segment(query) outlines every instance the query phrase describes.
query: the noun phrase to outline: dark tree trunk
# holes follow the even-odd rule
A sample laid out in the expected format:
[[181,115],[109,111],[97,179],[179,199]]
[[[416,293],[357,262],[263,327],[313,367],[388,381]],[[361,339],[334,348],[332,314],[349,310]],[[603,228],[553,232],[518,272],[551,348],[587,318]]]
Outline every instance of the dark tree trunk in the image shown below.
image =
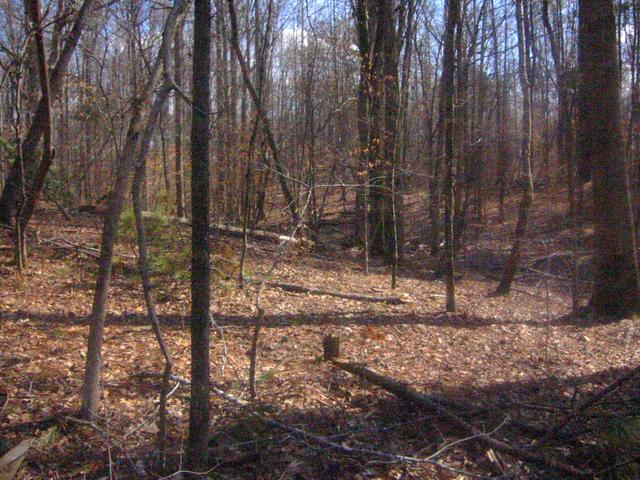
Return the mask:
[[369,15],[367,2],[363,0],[358,0],[354,6],[354,11],[360,60],[360,74],[357,97],[357,123],[359,144],[356,171],[356,189],[354,235],[353,241],[357,244],[367,245],[367,219],[368,211],[367,198],[368,166],[369,124],[370,96],[370,48],[368,19]]
[[195,0],[193,43],[193,53],[191,151],[192,164],[191,187],[192,233],[191,292],[192,309],[191,314],[191,385],[189,429],[187,452],[187,464],[192,471],[207,471],[207,453],[210,415],[209,394],[210,369],[209,350],[210,275],[209,226],[210,191],[209,153],[210,97],[211,0]]
[[578,49],[580,79],[579,84],[579,141],[581,164],[585,170],[591,172],[593,181],[593,215],[595,227],[594,239],[596,276],[591,303],[594,312],[599,315],[618,315],[638,310],[640,295],[636,246],[627,176],[625,167],[621,127],[620,100],[620,74],[618,61],[614,7],[612,0],[579,0],[579,26]]
[[446,177],[445,184],[446,190],[445,221],[445,264],[447,281],[446,296],[446,311],[451,312],[456,310],[454,272],[454,187],[454,171],[455,163],[454,140],[454,112],[455,76],[456,63],[455,56],[455,45],[456,29],[460,16],[460,0],[449,0],[443,50],[443,67],[441,91],[441,111],[443,116],[442,123],[444,127],[444,154],[446,169]]
[[[174,96],[174,124],[175,128],[174,135],[175,157],[175,173],[176,195],[175,199],[176,207],[176,216],[180,218],[185,216],[184,193],[184,179],[182,155],[182,99],[177,91]],[[182,88],[182,31],[177,31],[174,41],[174,71],[175,69],[174,81],[179,88]]]
[[41,14],[39,0],[30,0],[26,3],[35,29],[35,39],[39,77],[41,92],[41,101],[44,105],[44,114],[42,119],[43,145],[42,157],[35,175],[34,180],[27,192],[24,207],[20,215],[20,238],[17,240],[22,242],[26,240],[26,232],[27,226],[38,202],[45,180],[53,159],[54,151],[52,145],[52,120],[48,66],[46,57]]

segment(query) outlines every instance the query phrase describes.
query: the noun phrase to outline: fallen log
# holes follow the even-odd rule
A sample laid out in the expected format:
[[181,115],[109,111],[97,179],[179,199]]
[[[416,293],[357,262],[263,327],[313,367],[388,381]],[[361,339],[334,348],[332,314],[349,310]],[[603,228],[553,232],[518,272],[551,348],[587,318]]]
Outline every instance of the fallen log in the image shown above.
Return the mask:
[[544,468],[549,468],[569,475],[575,478],[593,478],[593,474],[586,471],[579,470],[572,466],[556,460],[541,453],[537,453],[517,447],[487,435],[455,414],[450,411],[456,404],[450,400],[420,393],[405,383],[394,380],[379,374],[361,364],[346,361],[342,359],[329,356],[325,353],[325,359],[338,369],[346,371],[362,378],[393,394],[403,400],[430,411],[437,413],[466,434],[475,437],[476,441],[487,447],[521,460],[532,463]]
[[[283,235],[265,230],[247,229],[247,235],[256,239],[266,241],[278,243],[285,242],[296,244],[303,242],[298,238],[293,238],[287,235]],[[244,234],[242,227],[238,227],[216,223],[212,223],[209,227],[211,230],[229,236],[239,238],[243,238]],[[185,226],[191,226],[190,222],[187,218],[181,217],[172,218],[177,224]],[[159,218],[158,214],[154,212],[143,212],[143,218]]]
[[68,251],[72,251],[83,254],[95,258],[99,258],[99,251],[97,248],[82,244],[72,242],[63,238],[53,237],[55,238],[43,239],[41,243],[45,245],[49,245],[55,249]]
[[[350,455],[366,455],[379,457],[389,462],[422,463],[428,464],[456,473],[468,476],[468,472],[445,464],[437,460],[437,456],[449,446],[441,449],[432,456],[425,458],[393,454],[369,449],[351,447],[344,442],[338,443],[327,438],[279,421],[269,417],[251,408],[251,403],[218,388],[211,381],[210,388],[212,393],[239,407],[248,408],[248,413],[265,424],[292,434],[300,439],[313,442],[328,448]],[[140,378],[162,378],[163,374],[158,372],[143,371],[133,375]],[[170,378],[180,384],[190,386],[191,382],[184,378],[171,374]],[[474,478],[489,479],[485,476],[474,474]],[[488,435],[484,432],[479,435]]]
[[380,297],[361,294],[356,294],[306,287],[300,285],[277,282],[266,282],[267,286],[280,289],[288,292],[309,294],[316,295],[323,295],[358,301],[376,303],[385,303],[394,305],[405,304],[408,302],[398,297]]
[[[73,242],[60,237],[55,237],[47,239],[43,239],[40,243],[44,245],[48,245],[57,250],[71,251],[94,258],[99,258],[100,253],[99,249],[85,244]],[[116,256],[129,259],[136,259],[135,255],[128,254],[120,252]]]

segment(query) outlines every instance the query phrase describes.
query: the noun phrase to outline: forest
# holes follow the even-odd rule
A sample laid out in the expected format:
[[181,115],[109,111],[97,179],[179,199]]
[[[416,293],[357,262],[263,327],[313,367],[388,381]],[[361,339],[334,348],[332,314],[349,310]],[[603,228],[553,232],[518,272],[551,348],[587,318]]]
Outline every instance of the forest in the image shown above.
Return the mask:
[[0,0],[0,480],[61,479],[263,479],[267,480],[552,479],[640,479],[640,278],[636,219],[640,214],[640,0]]

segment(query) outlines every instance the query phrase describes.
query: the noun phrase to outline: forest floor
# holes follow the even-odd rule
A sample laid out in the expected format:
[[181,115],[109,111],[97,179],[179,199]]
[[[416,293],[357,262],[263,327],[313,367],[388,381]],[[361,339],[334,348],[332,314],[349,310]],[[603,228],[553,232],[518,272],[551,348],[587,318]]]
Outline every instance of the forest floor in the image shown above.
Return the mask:
[[[490,296],[509,248],[518,196],[508,199],[509,221],[500,226],[493,204],[482,234],[473,225],[460,259],[456,314],[444,313],[445,283],[431,270],[428,251],[420,239],[421,198],[410,198],[407,232],[414,232],[395,291],[390,288],[390,268],[377,262],[365,276],[359,250],[340,246],[349,231],[350,217],[337,205],[329,212],[324,249],[288,251],[269,279],[328,290],[402,298],[402,305],[356,301],[333,296],[292,293],[268,287],[262,296],[265,315],[259,358],[257,409],[269,417],[331,439],[336,443],[396,454],[426,457],[464,435],[434,413],[410,407],[386,392],[321,361],[323,335],[340,336],[343,355],[424,392],[436,393],[489,409],[469,420],[479,429],[518,445],[527,445],[574,405],[640,362],[638,319],[609,322],[571,316],[566,255],[573,241],[565,226],[563,192],[539,193],[522,262],[525,266],[509,296]],[[140,376],[140,372],[163,372],[162,358],[146,317],[132,243],[122,240],[111,287],[103,357],[102,415],[96,429],[73,420],[79,405],[96,263],[90,249],[98,247],[101,223],[99,216],[75,215],[69,222],[53,207],[39,210],[31,237],[29,268],[20,275],[12,264],[10,234],[0,231],[0,450],[55,426],[56,438],[28,455],[23,478],[160,478],[152,472],[157,428],[154,419],[161,380]],[[212,396],[211,478],[248,479],[449,479],[466,477],[447,468],[334,451],[269,426],[222,398]],[[247,399],[248,357],[255,315],[256,285],[238,289],[235,268],[240,242],[220,237],[213,240],[212,251],[220,258],[213,292],[212,379],[219,388]],[[640,443],[637,396],[640,383],[631,383],[568,428],[568,439],[545,448],[546,454],[575,466],[603,470],[624,461]],[[186,275],[162,273],[156,277],[156,294],[163,330],[176,363],[174,374],[189,378],[189,283]],[[483,476],[509,471],[517,478],[562,478],[557,474],[487,450],[471,440],[453,445],[437,458],[446,466]],[[188,425],[188,387],[179,385],[169,400],[169,442],[174,470],[179,467]],[[247,271],[256,280],[271,266],[276,245],[252,240]],[[579,264],[583,304],[589,297],[588,261]],[[578,245],[584,258],[588,258],[589,227],[583,227]],[[182,244],[188,243],[189,230],[184,228]],[[617,433],[611,415],[625,434]],[[535,426],[526,433],[518,424]]]

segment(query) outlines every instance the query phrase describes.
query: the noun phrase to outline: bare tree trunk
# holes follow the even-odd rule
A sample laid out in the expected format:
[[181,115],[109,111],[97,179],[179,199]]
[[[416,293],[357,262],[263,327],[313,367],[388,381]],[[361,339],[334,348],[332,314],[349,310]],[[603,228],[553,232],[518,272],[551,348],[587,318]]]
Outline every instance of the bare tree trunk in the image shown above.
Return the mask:
[[516,0],[516,13],[518,38],[519,72],[520,81],[523,97],[521,160],[521,165],[524,170],[523,191],[520,203],[518,219],[515,230],[513,245],[503,271],[502,279],[496,290],[496,295],[503,295],[509,293],[518,267],[522,245],[526,231],[529,213],[533,202],[533,179],[531,159],[532,129],[532,88],[530,46],[532,41],[529,35],[530,29],[525,25],[529,18],[527,0]]
[[172,87],[169,82],[165,82],[159,91],[156,101],[160,108],[151,113],[142,138],[137,160],[132,188],[132,196],[138,244],[138,267],[142,282],[143,293],[151,326],[165,361],[165,365],[159,403],[158,440],[159,462],[160,468],[164,470],[166,466],[166,423],[167,411],[166,407],[169,384],[173,366],[173,360],[162,333],[156,311],[155,302],[152,291],[152,286],[148,264],[147,243],[143,216],[142,199],[142,188],[146,174],[146,159],[157,121],[152,115],[159,115]]
[[459,0],[449,0],[446,25],[444,38],[443,67],[441,90],[441,111],[443,115],[442,122],[444,126],[444,155],[446,170],[445,240],[446,268],[446,310],[453,313],[456,309],[454,270],[454,187],[454,166],[455,162],[454,139],[454,113],[455,75],[456,64],[455,57],[455,43],[456,29],[461,13]]
[[[49,81],[50,94],[48,99],[50,104],[58,98],[66,70],[80,37],[95,0],[84,0],[73,26],[66,39],[64,47],[52,72]],[[22,159],[25,171],[29,171],[36,162],[36,150],[46,122],[44,120],[47,114],[47,104],[42,97],[37,106],[29,129],[22,142]],[[21,165],[14,161],[5,183],[5,187],[0,198],[0,223],[10,224],[15,214],[19,194],[22,189],[21,172]]]
[[[184,9],[184,0],[176,0],[164,24],[162,43],[148,80],[142,90],[133,102],[133,107],[125,144],[117,160],[117,170],[115,183],[109,198],[109,204],[103,227],[97,278],[91,315],[89,319],[90,327],[82,395],[81,417],[91,420],[97,416],[98,410],[102,359],[101,354],[108,293],[111,277],[113,252],[116,240],[119,221],[124,202],[128,184],[140,144],[140,137],[144,127],[142,111],[144,104],[155,88],[164,65],[169,64],[166,60],[177,21]],[[156,118],[162,107],[157,96],[151,111],[157,111]]]
[[209,393],[210,371],[209,347],[210,303],[211,296],[210,287],[209,215],[210,207],[209,133],[210,121],[210,90],[211,6],[210,0],[195,0],[193,44],[193,94],[191,140],[192,173],[191,178],[192,238],[191,285],[191,389],[187,454],[187,465],[193,471],[207,471],[208,443],[210,416]]
[[20,235],[22,243],[26,241],[26,230],[37,203],[54,156],[54,151],[52,145],[52,120],[50,94],[48,66],[45,50],[42,21],[39,0],[29,0],[27,4],[33,26],[36,46],[38,68],[41,91],[41,101],[44,105],[44,111],[42,131],[43,131],[43,147],[42,156],[34,179],[26,195],[25,204],[20,216]]
[[[182,150],[182,101],[177,91],[174,96],[174,129],[175,165],[175,173],[176,195],[175,199],[176,211],[176,216],[180,218],[185,217],[184,192],[184,180]],[[179,88],[182,88],[183,81],[182,76],[182,30],[177,30],[174,42],[174,80]]]
[[358,163],[356,169],[356,194],[354,240],[355,244],[362,242],[364,255],[365,273],[369,271],[369,146],[371,131],[371,118],[370,114],[372,95],[371,53],[369,23],[369,7],[365,0],[359,0],[354,6],[354,18],[355,16],[360,60],[360,73],[357,104],[357,121],[359,145],[358,150]]
[[618,315],[638,311],[640,291],[633,217],[630,205],[628,178],[625,167],[621,129],[620,106],[620,73],[618,61],[616,37],[616,25],[612,0],[579,0],[579,25],[578,50],[580,79],[579,84],[579,139],[580,153],[583,166],[591,172],[593,181],[593,213],[595,228],[595,258],[596,276],[591,303],[594,312],[599,315]]

